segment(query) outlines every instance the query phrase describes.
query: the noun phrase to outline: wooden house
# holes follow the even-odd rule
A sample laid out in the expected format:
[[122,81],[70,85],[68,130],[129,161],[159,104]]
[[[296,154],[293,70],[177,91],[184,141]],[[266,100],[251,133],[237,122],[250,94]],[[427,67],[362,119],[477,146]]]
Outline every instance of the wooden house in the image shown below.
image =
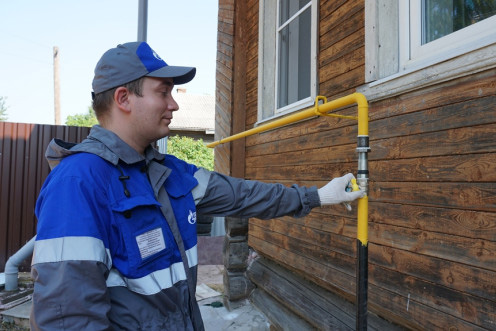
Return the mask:
[[[473,330],[496,329],[496,28],[496,9],[494,1],[297,0],[219,0],[216,111],[216,138],[220,139],[258,126],[311,106],[319,94],[331,100],[360,91],[367,98],[369,106],[369,166],[368,322],[371,329]],[[274,327],[282,329],[355,329],[356,204],[352,204],[355,212],[350,213],[341,205],[315,209],[309,216],[299,219],[286,217],[269,221],[231,219],[226,240],[226,301],[232,305],[247,297],[266,314]],[[235,176],[269,182],[321,186],[332,178],[348,172],[356,173],[357,163],[356,142],[357,124],[354,120],[315,116],[309,119],[284,126],[216,147],[216,170]],[[356,107],[350,106],[335,111],[340,114],[356,116]]]

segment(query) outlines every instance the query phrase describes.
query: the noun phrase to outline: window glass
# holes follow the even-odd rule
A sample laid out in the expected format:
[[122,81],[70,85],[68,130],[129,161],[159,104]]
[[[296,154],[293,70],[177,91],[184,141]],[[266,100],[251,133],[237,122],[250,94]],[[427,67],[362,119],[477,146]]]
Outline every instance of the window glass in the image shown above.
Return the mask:
[[496,15],[496,0],[424,0],[422,7],[422,44],[425,44],[474,24],[490,17]]
[[298,101],[310,97],[311,77],[311,9],[309,1],[287,0],[280,0],[280,24],[278,28],[278,49],[277,102],[277,108],[279,109]]
[[279,94],[278,101],[278,109],[292,103],[310,96],[310,37],[310,8],[307,8],[304,12],[279,31],[279,45],[278,90]]
[[279,24],[281,25],[285,23],[287,21],[295,14],[304,7],[311,1],[309,0],[280,0],[280,5],[279,3],[280,9],[280,14]]
[[259,29],[260,33],[258,71],[258,124],[299,110],[314,104],[317,91],[317,75],[318,15],[318,0],[259,0]]

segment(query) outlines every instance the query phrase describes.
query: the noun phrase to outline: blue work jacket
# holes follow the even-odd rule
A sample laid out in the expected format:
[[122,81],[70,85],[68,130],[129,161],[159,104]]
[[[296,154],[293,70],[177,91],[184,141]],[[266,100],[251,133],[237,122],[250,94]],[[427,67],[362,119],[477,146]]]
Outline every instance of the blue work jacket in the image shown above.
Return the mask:
[[113,133],[99,126],[95,126],[86,140],[76,145],[57,140],[52,141],[47,151],[47,159],[53,169],[44,184],[36,204],[37,234],[32,265],[32,275],[35,282],[31,318],[31,329],[126,330],[203,330],[203,324],[195,295],[198,259],[197,254],[196,215],[197,211],[206,215],[252,217],[267,219],[284,215],[303,216],[320,203],[316,188],[270,184],[234,178],[200,168],[149,147],[143,157]]

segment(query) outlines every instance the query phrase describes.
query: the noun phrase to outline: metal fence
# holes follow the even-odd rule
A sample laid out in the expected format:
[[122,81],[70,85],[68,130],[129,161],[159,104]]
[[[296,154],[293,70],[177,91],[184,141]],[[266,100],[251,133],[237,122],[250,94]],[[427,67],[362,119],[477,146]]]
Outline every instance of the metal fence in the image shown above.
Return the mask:
[[[35,203],[42,185],[50,170],[44,155],[47,146],[53,138],[58,138],[72,142],[80,142],[89,134],[90,128],[84,127],[78,127],[0,122],[0,271],[4,271],[6,260],[35,235],[36,225],[36,218],[34,214]],[[25,261],[21,266],[21,270],[29,269],[30,261]]]

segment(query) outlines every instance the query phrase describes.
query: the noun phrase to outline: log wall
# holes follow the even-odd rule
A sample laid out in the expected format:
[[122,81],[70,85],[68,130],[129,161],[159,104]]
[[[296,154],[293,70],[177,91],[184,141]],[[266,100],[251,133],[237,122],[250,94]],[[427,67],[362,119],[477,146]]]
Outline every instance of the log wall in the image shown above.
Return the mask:
[[[494,329],[496,318],[496,145],[496,69],[488,70],[376,102],[370,104],[370,147],[369,159],[370,179],[369,232],[369,310],[391,321],[412,329]],[[347,212],[341,205],[315,209],[309,216],[301,219],[285,218],[268,221],[251,219],[249,225],[249,245],[266,258],[320,287],[351,302],[355,299],[356,214]],[[271,182],[321,186],[334,177],[357,169],[356,145],[357,125],[351,120],[322,117],[309,120],[246,138],[245,152],[245,178]],[[364,1],[320,1],[319,48],[319,93],[330,100],[355,92],[358,86],[365,84]],[[246,21],[252,24],[243,37],[246,42],[246,129],[252,128],[257,120],[258,56],[258,0],[246,1]],[[356,115],[356,106],[339,111],[346,115]],[[306,316],[306,322],[315,326],[315,317]],[[289,301],[284,304],[290,310],[297,302]],[[261,277],[255,270],[252,277],[256,282]],[[266,294],[275,294],[275,290],[267,289]]]

